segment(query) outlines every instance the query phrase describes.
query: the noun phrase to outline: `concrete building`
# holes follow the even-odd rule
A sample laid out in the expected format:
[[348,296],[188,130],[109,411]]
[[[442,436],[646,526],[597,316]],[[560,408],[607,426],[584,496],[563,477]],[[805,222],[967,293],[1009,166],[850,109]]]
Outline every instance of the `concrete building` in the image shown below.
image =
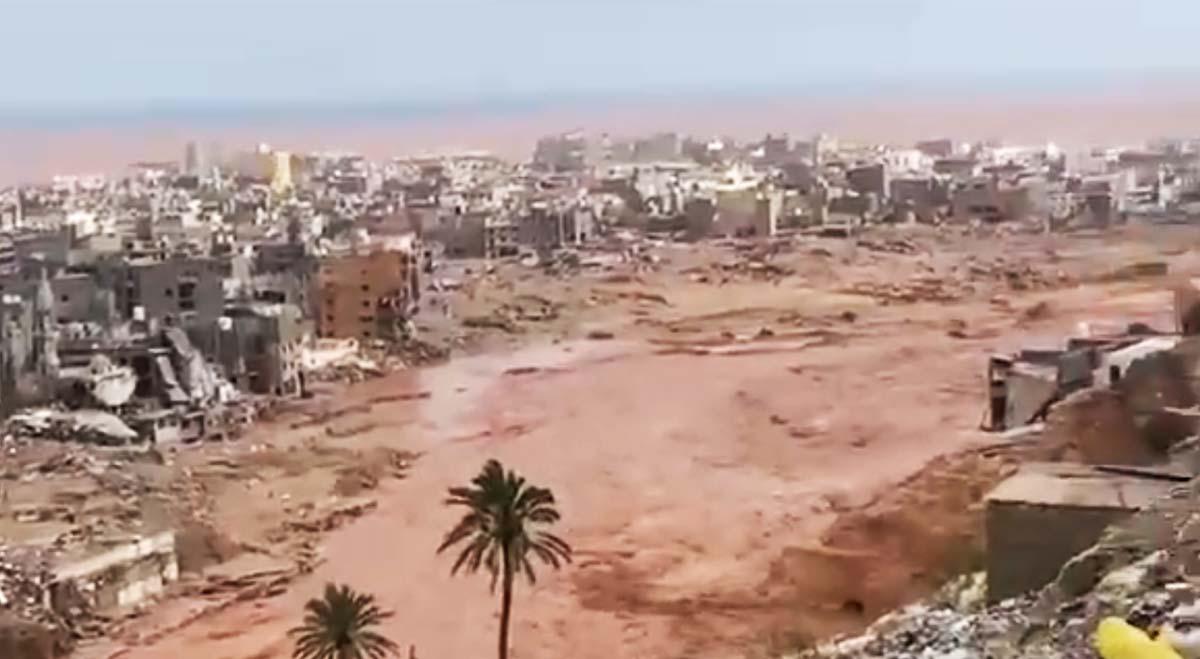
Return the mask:
[[508,218],[500,217],[489,217],[484,226],[484,256],[489,259],[515,256],[519,253],[518,226]]
[[[175,257],[166,259],[138,259],[116,265],[112,272],[116,306],[123,318],[140,321],[184,324],[212,324],[222,315],[224,302],[223,284],[225,265],[217,259],[193,257]],[[102,273],[106,278],[110,273]]]
[[243,302],[228,305],[220,321],[210,326],[196,328],[189,333],[190,338],[203,351],[221,365],[227,378],[241,390],[259,394],[280,395],[298,395],[303,393],[304,384],[301,372],[300,348],[308,329],[299,307],[289,304]]
[[677,134],[669,132],[654,134],[649,137],[635,140],[633,144],[633,158],[640,162],[671,161],[680,159],[681,153],[681,141]]
[[955,145],[952,139],[936,139],[920,141],[916,143],[915,148],[922,153],[931,158],[949,158],[955,155]]
[[454,258],[480,258],[486,255],[486,226],[492,215],[486,212],[468,212],[464,213],[437,213],[432,226],[423,227],[422,234],[423,240],[440,243],[444,248],[444,255]]
[[777,166],[782,165],[792,160],[794,156],[790,139],[787,134],[776,136],[769,134],[764,139],[761,146],[762,154],[761,159],[763,164],[770,166]]
[[986,498],[987,576],[987,599],[995,602],[1039,589],[1054,579],[1066,562],[1095,543],[1106,527],[1145,507],[1168,492],[1171,481],[1105,473],[1088,466],[1056,463],[1023,465],[1019,472],[997,486]]
[[980,177],[972,180],[954,193],[951,201],[953,217],[960,221],[978,219],[987,222],[997,222],[1042,216],[1047,212],[1047,199],[1044,181],[1029,179],[1017,184],[1006,183],[992,178]]
[[771,188],[759,192],[757,196],[753,228],[753,235],[760,237],[772,237],[777,234],[783,207],[784,195],[782,190]]
[[883,199],[888,195],[889,187],[889,180],[887,167],[882,163],[872,163],[851,168],[847,170],[845,175],[847,184],[850,189],[861,195],[872,194],[876,195],[877,199]]
[[828,200],[828,213],[846,216],[853,216],[860,219],[867,219],[876,215],[879,211],[880,206],[879,199],[873,192],[868,194],[846,195],[837,196]]
[[109,611],[133,606],[163,592],[168,584],[177,580],[179,575],[174,532],[165,531],[158,534],[137,538],[101,552],[56,566],[51,573],[51,579],[44,592],[48,609],[67,616],[72,609],[82,608],[86,610]]
[[719,235],[731,236],[749,233],[753,229],[758,208],[758,188],[756,182],[749,180],[738,180],[724,183],[717,186],[714,191],[715,218],[714,223],[714,232]]
[[530,204],[527,211],[517,219],[517,235],[519,243],[542,252],[560,248],[564,246],[581,244],[595,235],[595,217],[590,208],[556,205],[549,202],[538,201]]
[[185,146],[182,167],[182,174],[193,176],[200,174],[200,161],[199,148],[196,142],[190,140]]
[[579,132],[572,132],[559,135],[541,138],[537,143],[533,157],[533,164],[551,172],[576,172],[584,170],[586,166],[587,150],[587,142],[583,134]]
[[978,176],[982,168],[981,164],[973,158],[965,157],[950,157],[935,160],[932,165],[934,173],[948,177],[957,182],[964,182]]
[[419,299],[419,249],[404,250],[378,250],[365,253],[326,258],[320,262],[315,282],[316,288],[313,298],[315,304],[317,335],[323,338],[391,339],[401,335],[415,305]]
[[686,220],[686,227],[685,234],[689,240],[697,240],[709,235],[713,228],[716,210],[713,200],[708,198],[696,197],[686,201],[684,205],[684,213]]
[[889,197],[893,207],[899,213],[902,209],[911,212],[914,220],[925,222],[934,222],[937,218],[938,210],[950,204],[950,194],[948,186],[934,177],[906,177],[889,180]]
[[886,151],[881,157],[883,165],[891,172],[912,174],[926,171],[932,162],[931,158],[921,151],[916,149],[898,149]]
[[103,286],[101,281],[93,273],[61,273],[50,280],[53,297],[54,316],[59,324],[74,322],[94,322],[105,326],[115,320],[115,298],[111,289]]

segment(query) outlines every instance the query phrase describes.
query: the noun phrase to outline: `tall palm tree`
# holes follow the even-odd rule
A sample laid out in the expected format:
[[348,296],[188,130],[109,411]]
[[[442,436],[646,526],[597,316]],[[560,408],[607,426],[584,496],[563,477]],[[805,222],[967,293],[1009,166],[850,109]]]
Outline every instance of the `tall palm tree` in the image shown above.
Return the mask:
[[553,493],[548,489],[530,485],[513,471],[506,471],[499,461],[493,459],[488,461],[469,487],[451,487],[445,504],[467,508],[460,521],[445,537],[438,549],[438,554],[456,544],[467,542],[451,568],[452,575],[463,569],[473,573],[485,566],[491,577],[491,587],[494,592],[498,579],[502,586],[501,614],[498,659],[507,659],[514,576],[523,572],[531,585],[537,581],[530,556],[556,569],[570,562],[572,550],[568,543],[543,528],[560,520]]
[[306,614],[302,623],[287,633],[295,642],[293,659],[380,659],[398,654],[398,645],[374,630],[387,615],[376,605],[374,596],[357,592],[345,585],[337,586],[331,583],[326,585],[323,597],[310,599],[305,606]]

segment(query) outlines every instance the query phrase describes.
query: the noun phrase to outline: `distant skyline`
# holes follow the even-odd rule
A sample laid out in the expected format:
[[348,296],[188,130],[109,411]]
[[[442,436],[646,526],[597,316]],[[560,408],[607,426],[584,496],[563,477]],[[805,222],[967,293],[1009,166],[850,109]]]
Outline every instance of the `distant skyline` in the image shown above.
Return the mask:
[[0,38],[0,117],[128,115],[214,110],[231,111],[286,108],[408,110],[450,105],[522,109],[535,104],[636,96],[849,93],[885,88],[968,85],[1053,91],[1070,85],[1120,85],[1144,79],[1200,80],[1200,3],[1187,0],[609,0],[33,0],[0,0],[6,28]]

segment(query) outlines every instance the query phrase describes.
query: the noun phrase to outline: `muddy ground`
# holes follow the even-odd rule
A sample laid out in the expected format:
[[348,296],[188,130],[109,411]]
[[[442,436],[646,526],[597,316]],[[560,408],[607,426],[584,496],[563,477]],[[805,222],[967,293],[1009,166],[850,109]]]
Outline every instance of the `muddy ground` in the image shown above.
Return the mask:
[[[291,404],[236,443],[168,450],[157,472],[165,487],[193,493],[194,504],[165,507],[163,525],[200,517],[195,568],[225,574],[263,572],[301,561],[307,573],[240,603],[231,592],[200,593],[190,576],[168,602],[112,627],[113,639],[82,648],[83,657],[269,659],[290,655],[284,631],[298,621],[303,602],[331,580],[374,592],[394,612],[386,632],[421,657],[485,656],[494,651],[497,606],[484,578],[450,578],[448,559],[433,552],[456,515],[440,504],[446,487],[465,482],[492,456],[556,492],[564,517],[561,532],[576,548],[574,565],[517,590],[513,657],[764,657],[825,635],[857,629],[880,613],[929,591],[949,575],[979,563],[980,497],[1030,451],[995,447],[996,437],[982,432],[986,356],[1032,342],[1056,342],[1086,323],[1093,332],[1135,321],[1171,329],[1169,279],[1198,271],[1193,232],[1181,227],[1071,236],[919,229],[877,233],[866,240],[802,239],[768,248],[750,243],[646,246],[633,260],[556,275],[517,264],[461,264],[445,270],[421,320],[427,336],[450,343],[459,355],[447,364],[404,371],[352,386],[327,385],[314,399]],[[378,508],[326,535],[293,523],[366,497]],[[1124,265],[1154,258],[1171,262],[1171,277],[1133,278],[1112,274]]]

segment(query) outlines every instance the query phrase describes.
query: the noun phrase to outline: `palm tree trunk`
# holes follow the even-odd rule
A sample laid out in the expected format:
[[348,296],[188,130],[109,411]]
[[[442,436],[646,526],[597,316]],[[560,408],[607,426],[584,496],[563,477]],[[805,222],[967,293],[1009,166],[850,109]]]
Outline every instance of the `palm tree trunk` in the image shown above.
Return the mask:
[[499,639],[499,650],[498,655],[499,659],[508,659],[509,631],[512,601],[513,581],[513,569],[509,565],[506,551],[503,568],[502,599]]

